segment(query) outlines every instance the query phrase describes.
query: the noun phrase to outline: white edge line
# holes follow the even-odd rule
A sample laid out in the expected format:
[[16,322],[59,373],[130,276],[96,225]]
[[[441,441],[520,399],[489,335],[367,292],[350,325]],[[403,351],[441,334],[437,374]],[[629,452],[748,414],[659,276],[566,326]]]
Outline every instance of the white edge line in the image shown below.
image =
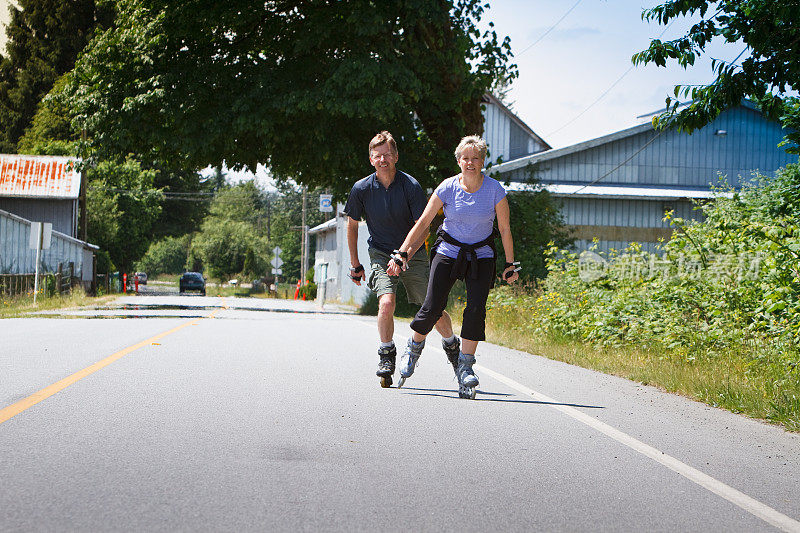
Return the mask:
[[481,365],[475,365],[475,368],[512,388],[541,401],[546,402],[556,409],[661,464],[706,489],[729,501],[751,514],[784,531],[792,533],[800,533],[800,523],[751,497],[657,449],[650,446],[613,427],[590,416],[570,406],[562,405],[557,401],[533,390],[503,375]]
[[[556,400],[527,387],[518,382],[482,365],[476,364],[474,368],[500,382],[520,392],[540,401],[548,403],[552,407],[580,422],[610,437],[620,443],[663,465],[682,476],[779,529],[788,533],[800,533],[800,522],[786,515],[706,474],[655,448],[644,443],[625,433],[570,406],[564,405]],[[430,347],[435,351],[445,353],[440,348]],[[363,321],[363,325],[370,325]],[[408,337],[401,337],[406,341]]]

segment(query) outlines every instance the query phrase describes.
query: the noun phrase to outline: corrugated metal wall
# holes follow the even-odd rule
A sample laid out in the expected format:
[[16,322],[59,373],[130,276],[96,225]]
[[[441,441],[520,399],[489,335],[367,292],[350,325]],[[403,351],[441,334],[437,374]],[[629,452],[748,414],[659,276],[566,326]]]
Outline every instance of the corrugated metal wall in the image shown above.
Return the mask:
[[645,228],[669,228],[669,223],[662,220],[667,209],[672,210],[675,217],[689,219],[698,218],[698,213],[693,210],[693,204],[686,200],[671,201],[655,200],[626,200],[607,198],[567,198],[558,198],[562,205],[562,214],[567,225],[627,226]]
[[19,198],[6,197],[0,197],[0,209],[14,214],[30,221],[45,222],[52,223],[54,230],[72,237],[76,237],[77,207],[77,201],[72,199],[66,200]]
[[546,148],[539,143],[502,110],[492,103],[483,103],[484,129],[483,137],[487,142],[489,149],[489,156],[486,161],[496,163],[499,157],[505,162],[521,157],[542,151]]
[[[534,177],[545,183],[589,184],[602,177],[596,185],[650,187],[673,189],[705,189],[718,184],[718,174],[722,173],[733,186],[741,186],[740,176],[747,181],[755,170],[768,174],[787,164],[797,162],[797,156],[790,155],[777,146],[784,134],[779,124],[765,119],[756,111],[743,106],[723,113],[714,122],[691,135],[670,130],[661,132],[651,130],[535,164]],[[668,228],[668,223],[662,221],[665,207],[674,209],[676,218],[698,219],[701,215],[687,199],[671,200],[625,200],[610,198],[566,197],[559,198],[563,205],[562,213],[568,226],[581,226],[583,234],[597,226],[599,233],[614,234],[619,227],[642,228]],[[624,249],[630,241],[600,239],[599,250]],[[522,181],[527,180],[527,170],[523,168],[495,177],[501,180]],[[656,243],[636,239],[647,251],[655,251]],[[580,251],[591,245],[591,240],[581,239],[575,243]],[[716,130],[725,130],[725,136],[715,135]],[[621,168],[613,169],[630,158]],[[648,232],[630,232],[641,235]]]
[[484,136],[489,148],[489,152],[488,161],[495,162],[500,158],[504,161],[510,161],[510,127],[511,121],[508,116],[504,113],[496,106],[489,103],[484,103]]
[[[561,212],[567,225],[579,229],[584,237],[587,233],[598,238],[598,249],[607,253],[612,248],[619,250],[624,249],[631,242],[639,242],[645,251],[655,252],[658,242],[658,237],[667,237],[670,226],[669,222],[663,220],[666,211],[672,211],[674,217],[690,220],[702,220],[702,213],[696,210],[694,204],[688,200],[631,200],[607,198],[556,198],[561,204]],[[622,240],[603,238],[604,235],[622,233],[624,228],[631,228],[630,238]],[[576,239],[575,246],[577,250],[585,250],[593,244],[591,238]],[[660,229],[664,231],[633,231],[633,229]]]
[[[27,220],[4,211],[0,211],[0,273],[11,274],[31,273],[35,272],[36,251],[29,248],[29,240],[31,223]],[[42,251],[41,266],[46,272],[56,272],[59,261],[65,264],[72,261],[75,265],[75,273],[84,279],[83,272],[84,252],[85,244],[64,234],[53,231],[50,249]],[[92,265],[88,265],[88,274],[91,270]]]
[[[317,250],[315,254],[315,280],[319,280],[322,270],[320,263],[328,263],[327,274],[326,299],[358,305],[363,304],[370,292],[364,281],[360,286],[355,285],[349,277],[350,260],[346,232],[348,218],[344,216],[338,216],[335,226],[323,230],[316,233]],[[362,221],[359,225],[358,242],[359,260],[364,267],[367,280],[371,271],[367,240],[369,236],[366,223]]]
[[[685,188],[707,188],[718,183],[718,173],[725,175],[732,186],[740,186],[740,175],[747,181],[755,169],[768,174],[787,164],[797,162],[797,157],[788,154],[776,145],[783,139],[783,131],[778,123],[765,120],[758,112],[744,107],[723,112],[713,123],[690,135],[671,130],[662,132],[648,131],[536,164],[535,177],[545,183],[568,183],[583,184],[602,178],[599,185],[628,185]],[[525,168],[511,171],[511,181],[524,181],[526,174]],[[724,130],[728,133],[723,136],[715,135],[716,130]],[[632,156],[631,160],[618,169],[613,169]],[[644,145],[658,136],[648,147]]]

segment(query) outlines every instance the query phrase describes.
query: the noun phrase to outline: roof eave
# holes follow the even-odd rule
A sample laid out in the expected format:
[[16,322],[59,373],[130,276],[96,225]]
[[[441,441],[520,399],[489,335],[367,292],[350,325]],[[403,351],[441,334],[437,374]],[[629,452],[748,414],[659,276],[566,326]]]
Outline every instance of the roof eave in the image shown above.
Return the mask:
[[493,105],[497,106],[528,134],[533,137],[548,150],[553,148],[537,134],[523,121],[512,111],[496,97],[488,91],[485,95]]
[[537,163],[564,156],[612,142],[648,131],[654,130],[651,123],[645,124],[641,124],[600,137],[561,148],[540,152],[511,161],[493,166],[487,170],[488,175],[513,171],[531,164]]

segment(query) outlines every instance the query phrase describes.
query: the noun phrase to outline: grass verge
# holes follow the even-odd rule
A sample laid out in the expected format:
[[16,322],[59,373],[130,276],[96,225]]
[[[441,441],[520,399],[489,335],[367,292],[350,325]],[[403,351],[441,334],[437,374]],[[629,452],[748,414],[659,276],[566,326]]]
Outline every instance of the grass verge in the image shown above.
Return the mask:
[[[515,349],[654,386],[720,408],[777,424],[792,432],[800,432],[800,382],[795,369],[789,368],[782,362],[758,357],[745,347],[720,352],[711,357],[688,361],[679,357],[671,357],[669,352],[657,352],[635,347],[601,347],[566,338],[544,338],[531,333],[527,314],[512,306],[501,306],[487,310],[487,341]],[[455,323],[461,318],[463,306],[456,303],[449,309]]]
[[38,311],[79,307],[85,307],[105,303],[119,297],[119,294],[108,295],[97,297],[87,296],[83,290],[77,289],[68,294],[60,296],[55,296],[47,298],[43,297],[37,298],[37,303],[34,305],[32,296],[27,295],[11,297],[3,296],[0,302],[0,319],[20,317]]

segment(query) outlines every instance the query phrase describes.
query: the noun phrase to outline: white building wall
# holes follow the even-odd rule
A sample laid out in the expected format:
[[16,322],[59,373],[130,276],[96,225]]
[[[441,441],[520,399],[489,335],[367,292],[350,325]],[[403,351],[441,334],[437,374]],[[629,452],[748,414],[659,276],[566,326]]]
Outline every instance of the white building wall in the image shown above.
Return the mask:
[[495,162],[501,157],[503,162],[510,160],[510,126],[511,122],[510,118],[495,105],[490,103],[483,103],[485,108],[483,112],[484,120],[484,139],[486,140],[490,153],[489,158],[489,162]]
[[[7,274],[33,274],[36,269],[36,251],[29,248],[29,242],[31,227],[31,221],[4,211],[0,211],[0,273]],[[42,250],[40,261],[41,270],[45,272],[55,272],[59,262],[65,265],[70,262],[74,263],[75,273],[85,280],[89,281],[93,278],[92,259],[93,252],[97,247],[53,230],[49,249]]]
[[[365,281],[358,287],[350,278],[350,265],[349,250],[347,242],[347,225],[348,217],[341,212],[342,207],[340,203],[338,210],[339,214],[336,218],[336,224],[316,232],[317,248],[315,256],[315,280],[318,284],[323,281],[322,276],[326,272],[326,279],[325,300],[330,301],[337,301],[345,304],[362,305],[370,293]],[[359,223],[358,248],[359,259],[365,270],[367,279],[371,271],[370,266],[367,241],[369,235],[365,221]]]

